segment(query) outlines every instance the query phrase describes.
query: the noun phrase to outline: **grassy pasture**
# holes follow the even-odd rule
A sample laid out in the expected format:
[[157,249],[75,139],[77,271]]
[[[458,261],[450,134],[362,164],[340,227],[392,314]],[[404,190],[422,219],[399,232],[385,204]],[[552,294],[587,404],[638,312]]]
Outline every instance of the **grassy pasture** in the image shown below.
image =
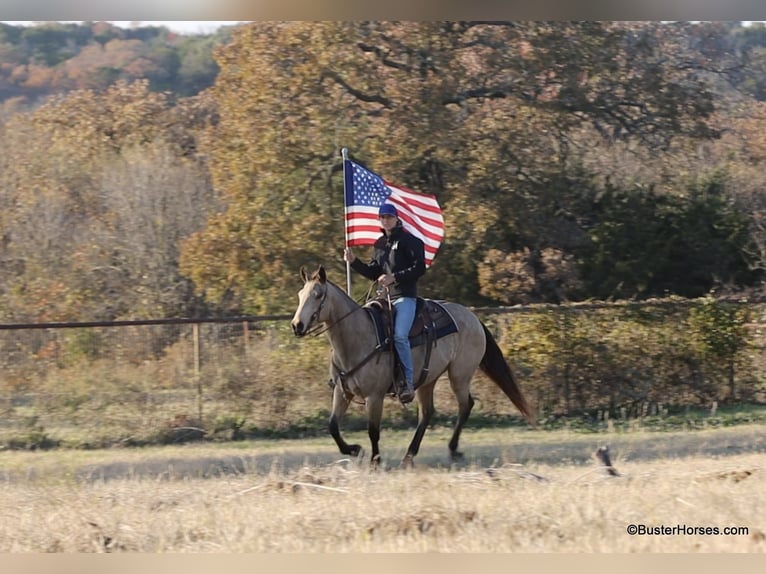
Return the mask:
[[[691,431],[581,434],[572,432],[507,429],[466,430],[462,444],[467,459],[460,465],[447,464],[448,427],[429,430],[414,471],[397,469],[411,432],[385,431],[382,439],[383,469],[371,472],[365,462],[349,461],[337,453],[330,438],[248,441],[233,443],[83,451],[0,451],[0,553],[48,552],[227,552],[324,552],[597,553],[626,552],[762,552],[766,550],[766,435],[759,424]],[[627,535],[629,523],[651,527],[747,527],[747,533],[732,536],[699,534]],[[610,477],[592,455],[597,447],[608,443],[619,477]],[[367,445],[365,432],[356,432],[348,437]]]

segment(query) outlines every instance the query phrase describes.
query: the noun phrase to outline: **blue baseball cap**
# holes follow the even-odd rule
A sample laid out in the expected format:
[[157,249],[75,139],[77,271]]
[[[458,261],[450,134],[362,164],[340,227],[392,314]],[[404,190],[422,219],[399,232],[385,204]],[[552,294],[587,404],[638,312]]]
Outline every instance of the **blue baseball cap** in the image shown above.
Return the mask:
[[387,203],[381,205],[379,212],[379,217],[386,215],[395,216],[393,217],[398,217],[397,211],[394,205]]

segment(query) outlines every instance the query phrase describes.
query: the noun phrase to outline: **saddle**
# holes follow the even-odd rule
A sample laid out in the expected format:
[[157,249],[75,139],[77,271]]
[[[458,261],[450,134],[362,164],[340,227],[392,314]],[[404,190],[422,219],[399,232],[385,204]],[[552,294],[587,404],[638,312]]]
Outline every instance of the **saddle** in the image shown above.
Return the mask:
[[[419,377],[413,387],[418,388],[425,380],[428,374],[431,352],[438,339],[458,331],[457,325],[451,314],[441,303],[434,300],[417,297],[415,317],[409,336],[411,349],[421,345],[426,345],[423,368]],[[364,308],[370,315],[375,326],[379,348],[391,347],[393,351],[393,323],[395,311],[384,297],[372,300],[365,304]],[[397,357],[396,366],[399,366]]]

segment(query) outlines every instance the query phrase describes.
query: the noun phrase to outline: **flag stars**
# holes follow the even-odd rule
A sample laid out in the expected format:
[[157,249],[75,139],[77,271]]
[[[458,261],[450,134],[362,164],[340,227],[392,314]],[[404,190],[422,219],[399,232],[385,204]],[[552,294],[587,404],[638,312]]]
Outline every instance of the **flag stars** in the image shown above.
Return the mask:
[[381,205],[390,194],[390,191],[381,178],[372,174],[367,170],[356,165],[353,165],[353,190],[355,203],[375,207]]

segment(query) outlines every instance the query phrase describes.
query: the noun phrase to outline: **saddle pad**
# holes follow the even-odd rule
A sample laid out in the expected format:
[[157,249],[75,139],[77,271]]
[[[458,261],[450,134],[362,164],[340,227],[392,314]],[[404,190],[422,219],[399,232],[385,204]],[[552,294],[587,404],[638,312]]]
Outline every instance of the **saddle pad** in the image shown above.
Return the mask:
[[[458,331],[457,323],[447,309],[441,303],[434,300],[419,298],[415,318],[409,336],[411,348],[424,344],[428,340],[429,330],[433,340],[435,340]],[[387,333],[391,332],[389,314],[383,311],[383,303],[377,300],[373,300],[364,307],[370,315],[374,323],[379,346],[389,343]]]

